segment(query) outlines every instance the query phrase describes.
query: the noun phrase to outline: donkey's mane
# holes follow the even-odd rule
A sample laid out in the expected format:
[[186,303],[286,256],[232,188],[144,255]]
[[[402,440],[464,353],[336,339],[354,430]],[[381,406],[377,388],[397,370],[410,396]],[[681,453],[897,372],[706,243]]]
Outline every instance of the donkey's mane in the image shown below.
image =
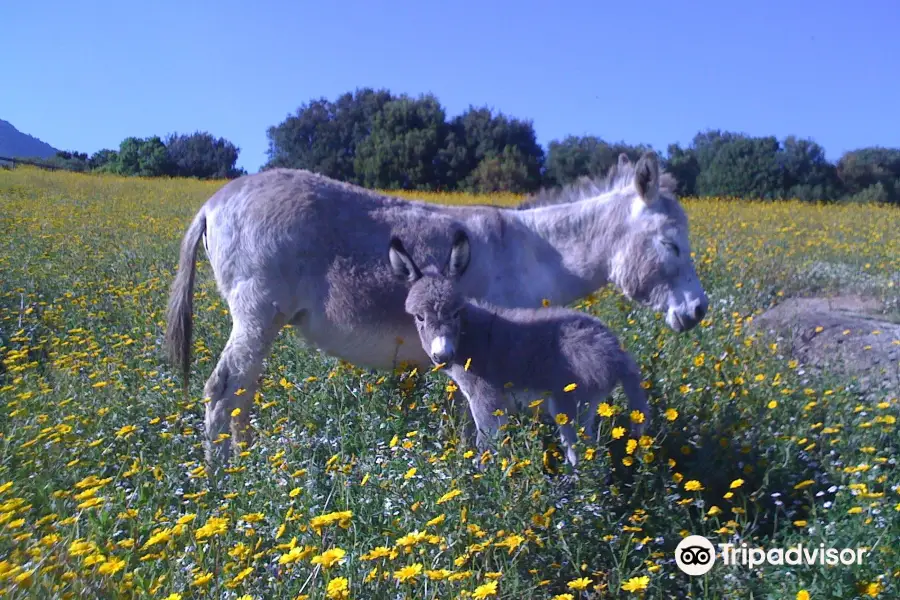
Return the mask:
[[[633,184],[636,166],[625,154],[621,154],[617,163],[610,168],[606,175],[582,176],[575,181],[560,187],[544,188],[528,196],[514,208],[521,210],[542,206],[575,202],[626,188]],[[660,194],[674,198],[677,186],[677,180],[673,175],[661,169],[660,174]]]

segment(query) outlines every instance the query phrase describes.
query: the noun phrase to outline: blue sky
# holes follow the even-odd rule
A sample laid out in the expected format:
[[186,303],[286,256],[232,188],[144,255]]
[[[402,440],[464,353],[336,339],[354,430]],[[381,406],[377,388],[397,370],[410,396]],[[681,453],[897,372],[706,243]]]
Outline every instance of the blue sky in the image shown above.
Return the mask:
[[540,144],[570,134],[595,134],[609,141],[644,142],[664,151],[669,142],[687,143],[699,129],[718,128],[758,135],[811,137],[824,146],[831,161],[846,150],[869,145],[900,146],[900,4],[895,0],[862,0],[853,9],[850,2],[833,0],[687,1],[605,1],[459,0],[455,2],[343,0],[331,2],[256,0],[252,2],[197,0],[5,2],[0,14],[0,49],[3,53],[0,118],[58,148],[89,152],[116,147],[124,137],[204,130],[229,139],[242,149],[238,164],[253,173],[266,161],[266,130],[313,97],[333,98],[357,87],[387,88],[396,93],[434,93],[452,116],[475,104],[533,121]]

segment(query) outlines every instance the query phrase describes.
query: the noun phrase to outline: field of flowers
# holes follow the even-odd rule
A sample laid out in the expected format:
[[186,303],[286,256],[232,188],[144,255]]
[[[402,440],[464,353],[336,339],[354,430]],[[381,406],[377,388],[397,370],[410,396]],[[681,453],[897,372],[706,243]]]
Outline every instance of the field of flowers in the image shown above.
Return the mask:
[[[771,598],[900,598],[900,443],[897,395],[866,401],[846,379],[813,376],[776,341],[750,333],[751,320],[781,298],[812,289],[819,293],[848,287],[891,298],[900,286],[900,210],[881,207],[754,203],[734,200],[687,200],[696,264],[712,302],[705,322],[690,334],[674,335],[654,313],[631,305],[612,289],[601,290],[580,305],[604,318],[641,362],[648,393],[661,418],[644,438],[629,439],[620,391],[601,407],[601,443],[583,445],[577,474],[560,459],[554,432],[531,414],[513,420],[496,452],[478,455],[460,439],[459,397],[440,372],[369,373],[303,348],[288,328],[281,332],[253,407],[258,443],[244,451],[222,479],[209,478],[203,462],[203,385],[229,332],[230,322],[201,251],[195,299],[195,359],[190,400],[186,400],[161,348],[167,292],[175,270],[179,240],[194,211],[222,182],[147,180],[23,170],[0,171],[0,595],[10,598],[423,599]],[[675,567],[673,548],[688,533],[753,547],[865,548],[862,565],[724,566],[693,579]],[[439,202],[483,202],[483,197],[430,196]],[[806,275],[813,263],[841,266],[813,277]]]

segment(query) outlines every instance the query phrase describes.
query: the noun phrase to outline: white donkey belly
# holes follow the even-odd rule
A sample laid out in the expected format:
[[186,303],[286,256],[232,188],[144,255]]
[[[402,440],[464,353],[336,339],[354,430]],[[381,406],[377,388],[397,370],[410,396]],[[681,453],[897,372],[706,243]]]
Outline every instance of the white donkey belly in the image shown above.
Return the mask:
[[309,344],[330,355],[344,360],[360,368],[372,368],[380,370],[392,370],[404,362],[413,365],[418,365],[420,369],[431,364],[429,358],[422,348],[415,330],[376,326],[356,326],[352,328],[340,327],[319,316],[305,315],[298,319],[295,325]]

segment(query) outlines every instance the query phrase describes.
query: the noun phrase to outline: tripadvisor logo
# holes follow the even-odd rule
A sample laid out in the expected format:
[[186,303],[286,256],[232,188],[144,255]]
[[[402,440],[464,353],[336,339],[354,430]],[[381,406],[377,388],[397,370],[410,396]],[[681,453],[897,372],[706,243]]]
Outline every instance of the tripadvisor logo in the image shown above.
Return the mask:
[[675,550],[675,557],[676,563],[680,570],[691,576],[702,576],[711,570],[715,562],[716,552],[712,543],[706,537],[695,535],[689,535],[681,540]]
[[719,544],[719,553],[705,536],[691,535],[681,539],[675,550],[675,563],[681,571],[691,576],[699,576],[708,573],[714,565],[718,554],[724,565],[731,566],[740,565],[751,569],[763,565],[777,566],[816,565],[861,565],[867,550],[860,548],[826,548],[824,543],[817,546],[806,546],[801,543],[787,548],[773,548],[766,550],[759,547],[749,547],[745,542],[738,545],[729,543]]
[[767,551],[758,547],[748,547],[746,543],[742,543],[739,547],[732,544],[720,544],[724,564],[728,565],[737,564],[745,565],[751,568],[762,564],[775,565],[825,565],[834,566],[840,564],[847,565],[861,565],[863,556],[867,551],[861,548],[853,549],[849,548],[839,549],[825,547],[824,543],[816,547],[805,546],[801,543],[787,549],[779,548],[772,548]]

